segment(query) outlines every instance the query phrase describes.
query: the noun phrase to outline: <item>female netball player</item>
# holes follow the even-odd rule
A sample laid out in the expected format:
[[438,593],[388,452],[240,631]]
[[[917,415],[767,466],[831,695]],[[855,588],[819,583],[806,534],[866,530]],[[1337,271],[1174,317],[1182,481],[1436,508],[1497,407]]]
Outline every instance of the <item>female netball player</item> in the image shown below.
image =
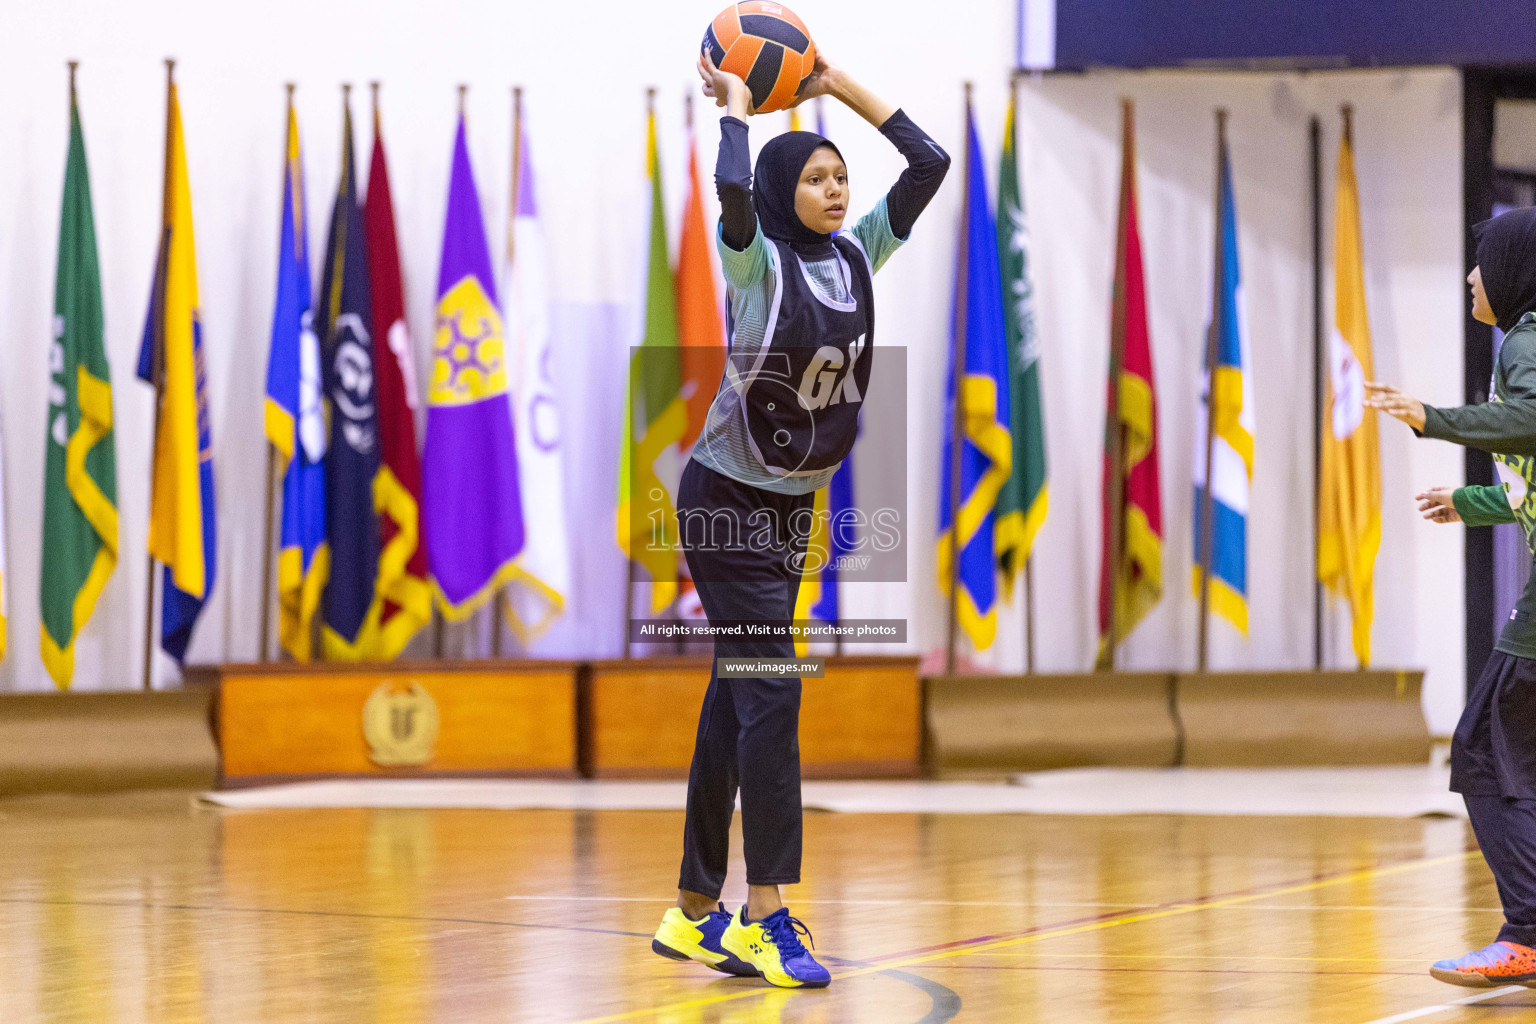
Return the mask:
[[[1494,876],[1506,919],[1494,943],[1454,960],[1439,961],[1430,968],[1434,978],[1461,986],[1485,987],[1510,983],[1536,985],[1536,739],[1536,575],[1534,571],[1468,700],[1451,745],[1451,789],[1462,794],[1481,850]],[[1422,514],[1433,522],[1478,526],[1519,522],[1531,549],[1536,552],[1536,317],[1536,207],[1508,212],[1478,226],[1477,265],[1469,276],[1474,318],[1506,332],[1495,366],[1489,403],[1439,410],[1388,386],[1368,382],[1366,403],[1410,425],[1421,435],[1494,452],[1502,484],[1434,489],[1417,496]]]
[[[908,118],[821,57],[799,100],[831,95],[876,127],[909,163],[887,195],[850,229],[841,232],[850,200],[849,175],[837,146],[813,132],[788,132],[765,144],[753,169],[747,142],[752,97],[742,78],[720,71],[706,55],[697,63],[705,94],[727,108],[715,175],[722,213],[717,245],[730,292],[731,355],[717,397],[680,483],[677,507],[682,545],[706,615],[713,626],[751,621],[785,627],[793,618],[816,490],[827,484],[853,446],[874,356],[873,275],[905,240],[945,176],[950,157]],[[831,977],[799,941],[810,931],[783,906],[778,886],[800,881],[802,829],[798,732],[801,678],[719,678],[719,657],[794,658],[794,641],[782,631],[769,639],[716,640],[716,664],[702,707],[690,773],[678,900],[662,919],[652,949],[673,959],[691,959],[728,973],[760,976],[780,987],[822,987]],[[733,917],[719,901],[727,870],[729,826],[740,788],[748,900]]]

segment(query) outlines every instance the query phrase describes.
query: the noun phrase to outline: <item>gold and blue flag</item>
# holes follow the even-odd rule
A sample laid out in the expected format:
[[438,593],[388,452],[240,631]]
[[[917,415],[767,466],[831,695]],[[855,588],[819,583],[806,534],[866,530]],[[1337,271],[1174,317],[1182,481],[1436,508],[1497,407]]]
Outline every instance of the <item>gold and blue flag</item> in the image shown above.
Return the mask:
[[326,423],[322,406],[322,377],[319,341],[314,332],[301,149],[296,115],[290,98],[288,106],[282,218],[277,290],[268,365],[265,421],[267,438],[277,452],[283,469],[283,481],[278,572],[280,617],[279,636],[282,647],[300,663],[311,660],[312,624],[329,571],[325,484]]
[[[1000,491],[1010,477],[1013,455],[1010,427],[1009,364],[996,227],[988,200],[984,166],[973,113],[967,102],[967,173],[962,217],[963,231],[956,282],[951,354],[941,480],[940,531],[937,548],[939,587],[949,597],[953,551],[958,551],[958,564],[952,571],[958,590],[957,621],[977,650],[990,647],[996,636],[997,564],[996,508]],[[953,497],[953,432],[958,418],[962,432],[958,497]],[[955,350],[963,351],[963,366],[953,366]],[[955,416],[955,401],[960,402],[960,417]]]
[[[1243,327],[1242,290],[1238,256],[1235,202],[1225,133],[1219,138],[1215,275],[1209,331],[1214,331],[1215,367],[1207,366],[1203,377],[1201,402],[1197,412],[1195,475],[1195,559],[1192,582],[1198,595],[1208,549],[1210,558],[1209,607],[1243,633],[1248,632],[1246,519],[1253,468],[1255,415],[1247,340]],[[1210,528],[1203,523],[1208,499],[1211,512]],[[1214,430],[1206,425],[1214,409]],[[1210,479],[1210,499],[1204,492]]]
[[163,568],[161,647],[179,662],[183,662],[193,629],[215,583],[216,549],[215,485],[205,353],[200,316],[194,233],[181,119],[176,84],[168,85],[166,155],[161,236],[158,261],[139,359],[138,376],[155,386],[157,398],[148,551]]

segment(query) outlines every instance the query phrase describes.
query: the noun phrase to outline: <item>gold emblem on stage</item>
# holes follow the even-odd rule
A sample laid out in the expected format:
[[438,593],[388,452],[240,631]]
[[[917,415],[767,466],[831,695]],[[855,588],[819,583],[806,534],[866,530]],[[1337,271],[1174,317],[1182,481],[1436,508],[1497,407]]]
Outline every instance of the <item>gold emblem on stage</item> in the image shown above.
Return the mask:
[[416,682],[384,681],[372,692],[363,709],[363,731],[370,749],[370,759],[379,767],[412,767],[425,765],[431,761],[439,731],[439,715],[435,701],[422,685]]

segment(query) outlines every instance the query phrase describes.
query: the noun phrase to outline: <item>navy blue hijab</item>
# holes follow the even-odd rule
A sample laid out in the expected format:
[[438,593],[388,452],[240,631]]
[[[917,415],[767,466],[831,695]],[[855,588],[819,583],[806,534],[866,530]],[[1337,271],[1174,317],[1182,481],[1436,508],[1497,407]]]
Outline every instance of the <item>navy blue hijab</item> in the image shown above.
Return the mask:
[[1509,211],[1475,226],[1476,256],[1485,293],[1500,329],[1508,333],[1526,312],[1536,310],[1536,207],[1524,207]]
[[765,237],[789,244],[794,251],[806,258],[826,258],[832,255],[831,234],[817,232],[804,224],[795,210],[795,195],[800,177],[810,156],[819,147],[829,147],[842,159],[841,153],[833,143],[815,132],[793,131],[773,137],[760,151],[754,170],[753,195],[754,209]]

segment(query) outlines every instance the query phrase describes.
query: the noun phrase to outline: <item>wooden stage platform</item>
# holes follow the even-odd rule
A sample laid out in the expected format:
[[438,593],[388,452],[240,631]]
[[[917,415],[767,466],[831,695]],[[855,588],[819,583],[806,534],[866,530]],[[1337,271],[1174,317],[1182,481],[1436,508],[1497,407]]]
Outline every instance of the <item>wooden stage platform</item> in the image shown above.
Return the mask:
[[[231,665],[193,668],[185,692],[0,695],[0,793],[253,785],[313,778],[398,777],[685,778],[710,663],[707,659],[660,658],[623,661],[406,662],[347,666]],[[1431,744],[1420,708],[1421,672],[1391,672],[919,677],[916,658],[849,656],[827,660],[825,677],[804,683],[800,740],[804,778],[827,779],[1005,776],[1011,773],[1080,766],[1277,766],[1424,764]]]
[[[648,940],[675,887],[682,815],[676,811],[206,810],[181,792],[16,798],[0,801],[0,1015],[9,1024],[589,1024],[624,1021],[670,1024],[1361,1024],[1523,1021],[1536,1019],[1536,990],[1459,990],[1430,979],[1427,964],[1491,942],[1500,918],[1495,888],[1460,819],[1313,819],[911,814],[807,814],[804,882],[785,891],[836,978],[828,990],[793,993],[653,956]],[[725,898],[743,899],[742,866],[734,863]]]

